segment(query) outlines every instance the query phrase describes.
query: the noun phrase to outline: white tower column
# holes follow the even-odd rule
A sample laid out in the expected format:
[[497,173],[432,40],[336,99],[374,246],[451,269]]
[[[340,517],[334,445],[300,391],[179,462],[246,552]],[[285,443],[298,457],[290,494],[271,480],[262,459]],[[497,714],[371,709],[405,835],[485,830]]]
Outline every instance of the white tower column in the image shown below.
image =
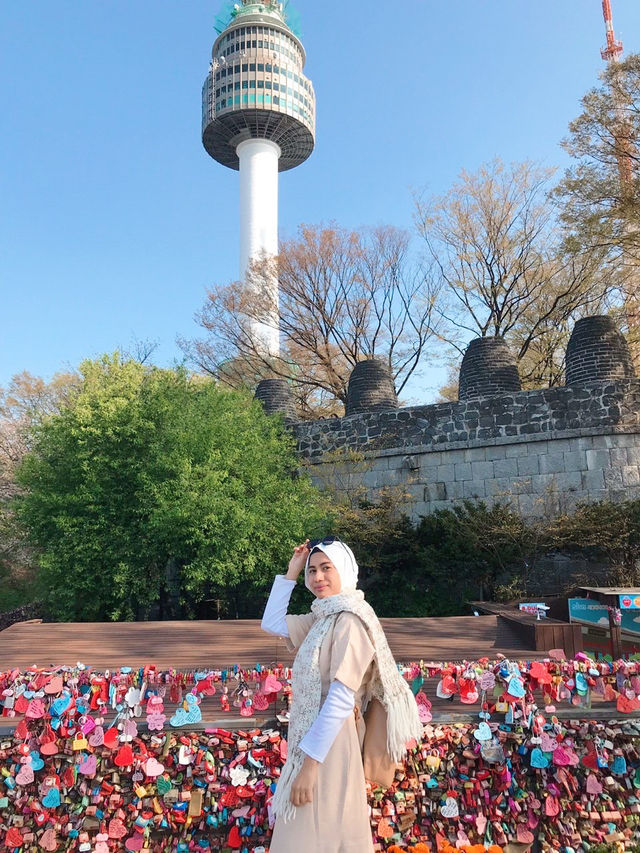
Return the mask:
[[[239,143],[236,149],[239,160],[240,182],[240,273],[242,278],[246,278],[249,265],[252,260],[266,259],[278,255],[278,162],[281,152],[280,147],[270,139],[254,138]],[[277,276],[264,276],[260,284],[266,303],[263,319],[250,319],[254,339],[258,341],[265,354],[279,355],[278,281]]]

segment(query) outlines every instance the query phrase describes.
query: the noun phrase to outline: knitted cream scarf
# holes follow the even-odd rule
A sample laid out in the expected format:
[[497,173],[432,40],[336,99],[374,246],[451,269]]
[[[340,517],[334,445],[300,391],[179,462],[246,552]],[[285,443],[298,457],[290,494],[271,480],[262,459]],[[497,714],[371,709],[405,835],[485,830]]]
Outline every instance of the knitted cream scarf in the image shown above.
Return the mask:
[[321,676],[319,664],[320,650],[323,641],[335,623],[338,615],[344,611],[354,613],[364,622],[375,650],[374,661],[376,667],[365,702],[375,697],[382,703],[387,713],[387,750],[394,761],[401,761],[406,754],[406,742],[422,736],[422,725],[419,719],[416,701],[408,684],[399,672],[379,621],[371,606],[365,601],[362,590],[352,590],[322,599],[316,599],[310,607],[316,619],[295,656],[292,672],[292,700],[288,739],[288,757],[282,770],[272,802],[272,813],[287,822],[295,816],[296,809],[290,801],[291,787],[302,767],[306,756],[299,748],[300,742],[317,717],[321,707]]

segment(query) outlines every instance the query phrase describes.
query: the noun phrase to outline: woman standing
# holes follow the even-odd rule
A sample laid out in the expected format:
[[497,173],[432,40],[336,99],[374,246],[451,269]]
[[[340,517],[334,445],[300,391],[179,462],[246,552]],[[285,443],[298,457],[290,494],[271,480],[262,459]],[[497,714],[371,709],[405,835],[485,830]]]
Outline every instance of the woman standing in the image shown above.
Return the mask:
[[[276,819],[269,853],[373,853],[361,752],[365,731],[362,713],[370,702],[380,702],[386,713],[386,749],[391,761],[400,762],[406,753],[406,741],[421,737],[422,729],[412,691],[399,673],[376,614],[357,589],[358,567],[351,549],[333,536],[317,542],[307,542],[295,548],[286,576],[276,575],[262,621],[262,628],[269,633],[285,637],[290,650],[297,650],[292,671],[292,700],[288,740],[289,751],[271,806]],[[306,587],[316,596],[309,613],[303,616],[287,614],[289,600],[298,576],[304,569]]]

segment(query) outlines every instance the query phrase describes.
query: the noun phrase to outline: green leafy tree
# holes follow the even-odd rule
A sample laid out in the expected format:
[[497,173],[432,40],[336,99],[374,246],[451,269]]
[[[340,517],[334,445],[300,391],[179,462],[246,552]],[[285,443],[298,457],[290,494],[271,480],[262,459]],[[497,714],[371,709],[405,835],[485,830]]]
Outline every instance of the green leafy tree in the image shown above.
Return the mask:
[[561,516],[550,522],[547,533],[549,547],[554,547],[570,553],[589,553],[606,561],[609,568],[607,583],[618,586],[636,586],[640,581],[640,500],[617,503],[606,501],[580,505],[572,515]]
[[605,255],[612,293],[617,296],[613,305],[624,306],[621,319],[625,323],[636,368],[640,367],[640,305],[638,299],[640,280],[640,54],[630,54],[621,62],[610,64],[601,76],[601,84],[591,89],[582,100],[582,112],[569,124],[569,134],[562,145],[574,160],[574,165],[567,170],[555,193],[560,204],[563,223],[567,235],[565,243],[570,251],[595,249]]
[[593,88],[582,99],[582,113],[569,124],[569,135],[563,142],[563,147],[575,159],[575,164],[567,170],[556,192],[562,204],[562,215],[573,241],[581,246],[597,245],[608,249],[620,259],[623,251],[638,264],[640,257],[640,54],[631,54],[623,61],[608,66],[601,76],[601,85]]
[[522,517],[500,502],[489,507],[483,502],[465,501],[449,510],[440,510],[422,518],[416,532],[418,543],[424,554],[424,584],[428,587],[434,615],[451,615],[463,613],[465,603],[474,599],[493,599],[500,579],[519,573],[534,551],[534,531]]
[[396,492],[390,490],[374,503],[364,498],[341,503],[335,530],[352,546],[360,567],[359,585],[378,614],[389,617],[413,617],[459,615],[468,612],[467,602],[479,598],[493,599],[501,581],[515,577],[520,579],[536,553],[536,528],[501,503],[490,507],[481,502],[468,501],[451,509],[437,511],[422,518],[418,524],[412,523],[405,512],[406,505]]
[[6,388],[0,388],[0,611],[6,611],[36,600],[40,594],[37,562],[15,518],[12,501],[19,492],[15,471],[29,449],[30,436],[33,426],[52,414],[61,410],[73,399],[76,377],[72,374],[57,374],[48,382],[23,372],[14,376]]
[[220,389],[213,381],[190,377],[186,371],[154,369],[116,355],[80,365],[81,383],[72,405],[44,420],[34,431],[31,448],[17,474],[24,493],[17,500],[17,515],[37,549],[51,612],[63,620],[94,620],[216,615],[211,599],[221,602],[224,616],[257,617],[274,573],[285,567],[294,543],[313,533],[325,515],[321,499],[306,477],[298,477],[293,441],[279,418],[267,417],[259,404],[243,393]]

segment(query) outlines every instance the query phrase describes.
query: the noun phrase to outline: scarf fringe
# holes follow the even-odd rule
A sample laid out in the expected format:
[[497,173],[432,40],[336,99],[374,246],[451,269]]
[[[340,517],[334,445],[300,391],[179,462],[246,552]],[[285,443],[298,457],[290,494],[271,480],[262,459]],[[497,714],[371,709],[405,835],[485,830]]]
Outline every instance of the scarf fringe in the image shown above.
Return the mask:
[[293,782],[302,768],[304,756],[301,750],[296,749],[293,755],[289,755],[278,780],[275,793],[271,802],[272,813],[283,820],[286,823],[294,818],[296,813],[296,808],[291,801],[290,796],[290,792]]
[[[390,697],[385,705],[387,712],[387,750],[393,761],[400,762],[407,756],[407,742],[413,738],[417,741],[421,739],[423,732],[423,726],[418,717],[415,699],[407,683],[407,691],[402,691],[402,695]],[[390,713],[390,705],[393,709],[393,713]]]

